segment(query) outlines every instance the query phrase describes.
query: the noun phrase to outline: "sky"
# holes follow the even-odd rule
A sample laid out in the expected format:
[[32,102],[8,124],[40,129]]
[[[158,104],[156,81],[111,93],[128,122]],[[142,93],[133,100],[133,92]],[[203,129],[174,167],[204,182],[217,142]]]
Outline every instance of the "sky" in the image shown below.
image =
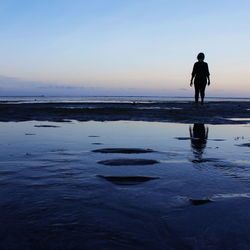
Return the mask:
[[206,1],[188,0],[47,0],[1,0],[0,8],[0,95],[151,95],[174,96],[193,96],[193,89],[189,87],[191,71],[198,52],[204,52],[206,56],[205,61],[208,62],[211,75],[211,85],[207,89],[207,96],[225,96],[250,97],[250,79],[249,75],[250,63],[250,0],[210,0]]

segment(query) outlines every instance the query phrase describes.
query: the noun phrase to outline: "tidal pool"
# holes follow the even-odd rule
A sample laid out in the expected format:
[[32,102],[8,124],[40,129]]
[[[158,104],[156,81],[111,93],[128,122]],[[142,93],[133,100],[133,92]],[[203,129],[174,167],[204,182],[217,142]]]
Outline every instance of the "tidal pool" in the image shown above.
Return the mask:
[[[223,125],[183,124],[156,122],[119,121],[115,122],[65,122],[61,123],[33,121],[29,122],[0,122],[0,197],[0,249],[213,249],[247,249],[250,244],[249,224],[250,220],[249,208],[250,204],[250,150],[248,146],[250,138],[250,125]],[[122,163],[117,165],[104,165],[99,162],[115,162]],[[154,164],[133,164],[133,162],[154,162]]]

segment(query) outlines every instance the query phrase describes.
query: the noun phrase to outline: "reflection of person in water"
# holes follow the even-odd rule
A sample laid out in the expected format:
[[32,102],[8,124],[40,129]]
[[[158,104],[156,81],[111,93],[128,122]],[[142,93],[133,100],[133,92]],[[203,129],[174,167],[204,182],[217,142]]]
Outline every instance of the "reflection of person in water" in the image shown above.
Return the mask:
[[190,127],[189,129],[191,141],[191,146],[193,150],[193,152],[196,158],[198,158],[198,160],[201,160],[204,149],[205,149],[208,136],[208,127],[205,127],[204,124],[198,124],[198,123],[193,125],[193,128]]
[[191,87],[193,85],[193,81],[194,79],[195,95],[195,103],[198,103],[199,97],[200,94],[201,100],[201,104],[203,104],[205,95],[205,89],[207,84],[210,85],[210,75],[208,67],[208,63],[204,62],[205,57],[204,53],[199,53],[197,57],[198,61],[198,62],[195,63],[193,67],[192,76],[190,84]]

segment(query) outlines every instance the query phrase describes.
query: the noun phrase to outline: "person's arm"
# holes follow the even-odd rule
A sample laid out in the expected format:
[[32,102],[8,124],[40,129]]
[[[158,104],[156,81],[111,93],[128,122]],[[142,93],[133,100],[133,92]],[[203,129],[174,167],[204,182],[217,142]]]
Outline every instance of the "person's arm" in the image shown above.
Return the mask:
[[190,86],[194,85],[193,84],[193,80],[196,74],[196,62],[193,67],[192,73],[191,76]]
[[194,80],[195,75],[192,74],[192,75],[190,83],[190,87],[192,87],[193,83],[193,78]]
[[208,87],[210,84],[210,74],[208,66],[208,64],[206,64],[207,66],[207,75],[208,83]]

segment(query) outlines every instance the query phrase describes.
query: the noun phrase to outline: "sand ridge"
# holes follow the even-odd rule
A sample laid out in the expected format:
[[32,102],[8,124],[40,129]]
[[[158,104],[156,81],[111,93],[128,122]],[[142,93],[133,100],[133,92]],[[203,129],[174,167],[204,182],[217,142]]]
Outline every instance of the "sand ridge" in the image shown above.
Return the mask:
[[[115,121],[120,120],[143,121],[153,121],[187,123],[193,123],[197,122],[209,124],[242,124],[247,123],[247,118],[250,118],[250,102],[225,101],[223,102],[210,102],[203,105],[196,105],[191,102],[182,102],[184,103],[174,102],[130,103],[45,103],[0,103],[0,121],[27,121],[31,120],[44,121],[64,122],[69,120],[88,121],[92,120],[97,121]],[[229,119],[231,118],[241,118],[241,120]]]

